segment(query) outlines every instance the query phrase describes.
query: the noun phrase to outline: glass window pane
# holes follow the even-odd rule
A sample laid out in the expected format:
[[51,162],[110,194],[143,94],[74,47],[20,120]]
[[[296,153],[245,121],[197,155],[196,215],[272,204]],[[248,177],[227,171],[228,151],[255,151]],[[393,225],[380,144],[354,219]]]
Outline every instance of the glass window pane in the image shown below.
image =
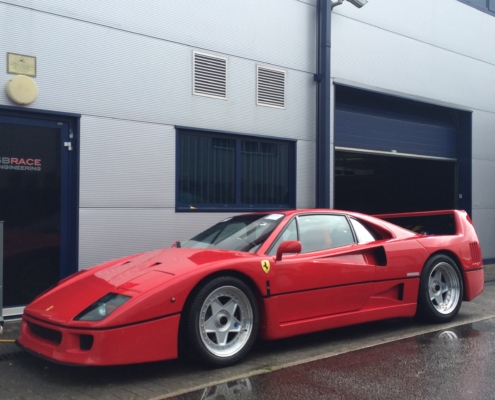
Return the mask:
[[354,243],[352,232],[345,216],[341,215],[306,215],[298,218],[299,231],[299,235],[302,246],[303,253],[327,249],[352,244]]
[[379,238],[375,238],[376,234],[375,235],[366,228],[363,224],[358,221],[354,219],[351,219],[351,222],[355,231],[357,237],[358,243],[362,244],[372,242],[378,239]]
[[182,244],[182,247],[189,248],[210,248],[251,252],[257,251],[259,248],[283,219],[284,214],[249,214],[228,218],[224,220]]
[[273,255],[277,254],[277,250],[281,243],[288,240],[296,240],[298,239],[297,232],[297,228],[296,221],[294,218],[286,228],[280,235],[276,240],[272,246],[268,254]]
[[61,130],[42,126],[10,124],[0,123],[0,143],[2,162],[0,166],[0,221],[4,221],[4,279],[3,306],[8,307],[15,307],[28,304],[39,294],[55,284],[60,279],[61,219],[62,180],[61,175]]
[[180,133],[179,138],[179,199],[179,203],[192,205],[211,204],[235,204],[235,140],[192,134]]
[[210,209],[221,208],[222,210],[239,209],[261,210],[271,206],[278,208],[287,208],[294,207],[294,168],[288,157],[294,157],[294,144],[287,141],[265,140],[252,140],[243,136],[211,133],[182,129],[178,131],[176,167],[177,171],[177,205],[180,210],[202,207]]
[[267,205],[283,205],[288,204],[289,186],[289,143],[277,143],[243,140],[241,144],[241,162],[242,166],[241,179],[241,200],[242,204]]

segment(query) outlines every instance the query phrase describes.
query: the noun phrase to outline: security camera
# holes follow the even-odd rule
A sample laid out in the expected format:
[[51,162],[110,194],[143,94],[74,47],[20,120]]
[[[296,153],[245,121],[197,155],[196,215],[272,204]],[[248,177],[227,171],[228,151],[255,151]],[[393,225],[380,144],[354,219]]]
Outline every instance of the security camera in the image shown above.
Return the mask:
[[366,0],[346,0],[349,2],[355,6],[355,7],[360,8],[367,4],[368,1]]

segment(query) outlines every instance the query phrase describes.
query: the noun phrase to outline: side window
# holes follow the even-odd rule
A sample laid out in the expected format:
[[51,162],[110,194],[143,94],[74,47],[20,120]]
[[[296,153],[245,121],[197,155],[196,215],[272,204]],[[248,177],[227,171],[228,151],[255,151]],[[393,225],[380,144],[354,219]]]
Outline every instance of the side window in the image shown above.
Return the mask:
[[296,240],[298,239],[297,234],[297,228],[296,221],[297,220],[293,219],[286,228],[277,239],[272,246],[268,254],[273,255],[277,254],[276,253],[278,248],[282,242],[289,240]]
[[357,237],[358,243],[362,244],[366,243],[370,243],[381,238],[374,232],[366,227],[360,222],[352,218],[351,219],[351,223],[355,231]]
[[302,244],[302,251],[303,253],[327,249],[347,245],[354,243],[354,238],[352,232],[345,216],[339,215],[306,215],[298,218],[300,240]]

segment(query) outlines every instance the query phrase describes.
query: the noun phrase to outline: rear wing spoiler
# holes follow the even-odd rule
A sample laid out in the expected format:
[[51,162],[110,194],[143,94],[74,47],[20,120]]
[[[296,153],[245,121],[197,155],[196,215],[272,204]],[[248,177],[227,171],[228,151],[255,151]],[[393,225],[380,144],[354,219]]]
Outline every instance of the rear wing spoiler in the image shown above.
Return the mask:
[[469,217],[465,211],[457,210],[440,210],[438,211],[430,211],[414,212],[400,213],[382,214],[372,215],[375,217],[386,221],[414,232],[426,235],[455,235],[459,233],[461,218],[464,214],[472,225],[472,223]]

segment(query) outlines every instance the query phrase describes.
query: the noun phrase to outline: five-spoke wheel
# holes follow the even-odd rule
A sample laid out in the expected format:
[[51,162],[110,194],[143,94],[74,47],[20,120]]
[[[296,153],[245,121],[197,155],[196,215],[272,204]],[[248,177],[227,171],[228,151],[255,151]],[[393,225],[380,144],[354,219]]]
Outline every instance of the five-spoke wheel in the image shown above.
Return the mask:
[[423,269],[421,277],[419,297],[418,298],[418,315],[432,322],[446,322],[451,320],[458,312],[462,303],[463,293],[463,288],[462,279],[459,269],[454,261],[449,257],[445,255],[436,255],[428,260]]
[[195,354],[208,364],[216,366],[225,366],[233,364],[242,358],[250,349],[254,343],[258,330],[258,308],[255,296],[249,287],[240,279],[233,277],[218,277],[204,284],[193,298],[185,317],[186,318],[189,343],[193,348]]

